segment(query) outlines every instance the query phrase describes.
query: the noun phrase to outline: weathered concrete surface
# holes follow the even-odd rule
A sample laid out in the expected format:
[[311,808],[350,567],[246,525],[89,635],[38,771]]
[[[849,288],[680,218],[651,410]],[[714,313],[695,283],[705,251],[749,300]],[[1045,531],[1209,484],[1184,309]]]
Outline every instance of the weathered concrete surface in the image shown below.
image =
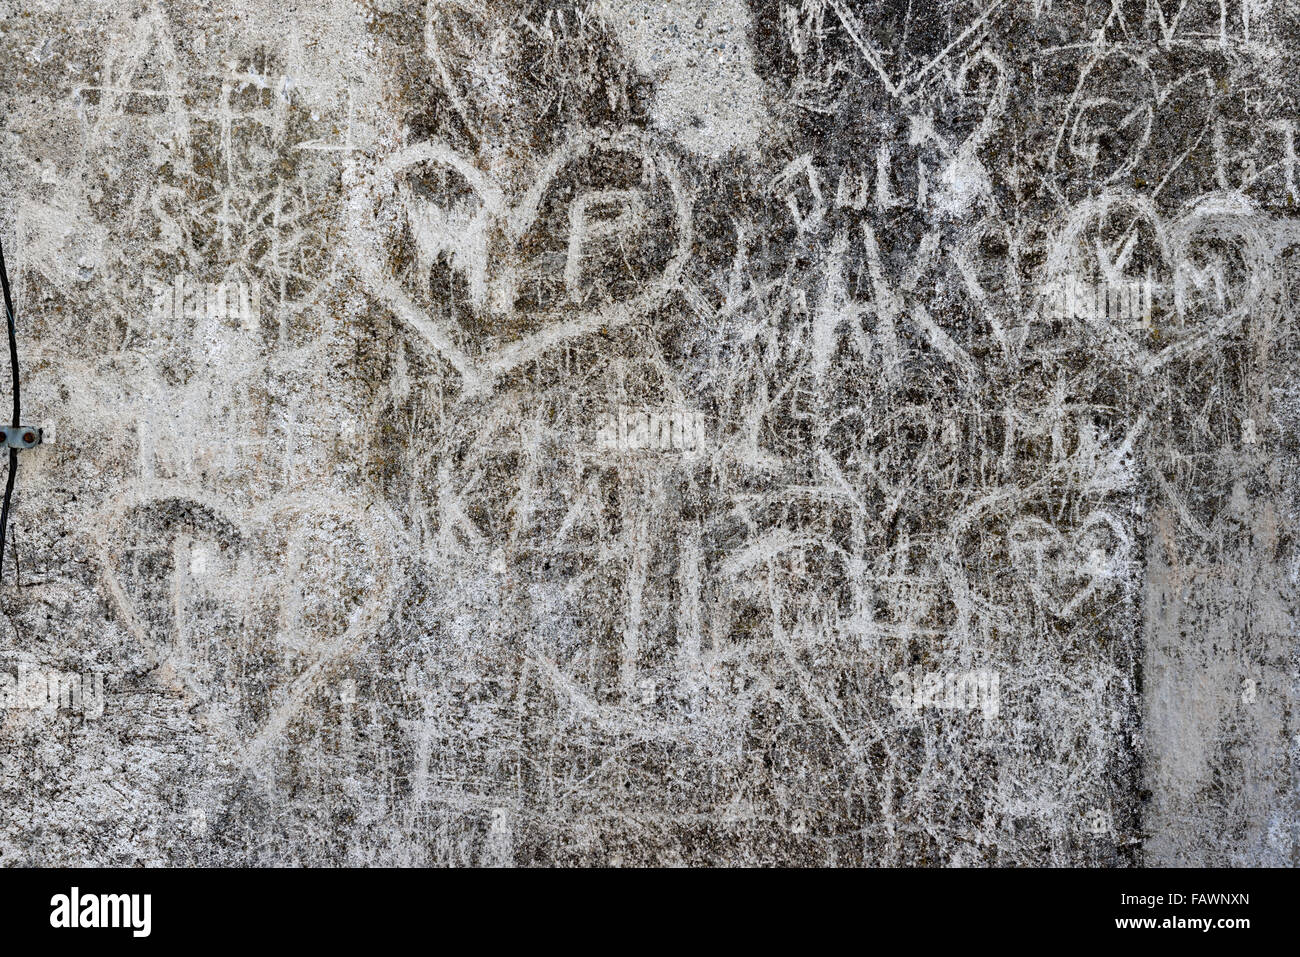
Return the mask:
[[884,2],[715,0],[560,2],[85,3],[0,1],[0,229],[17,299],[25,417],[55,436],[23,457],[0,592],[7,624],[0,655],[0,862],[8,864],[691,864],[986,865],[1294,864],[1297,856],[1297,428],[1296,11],[1284,0]]

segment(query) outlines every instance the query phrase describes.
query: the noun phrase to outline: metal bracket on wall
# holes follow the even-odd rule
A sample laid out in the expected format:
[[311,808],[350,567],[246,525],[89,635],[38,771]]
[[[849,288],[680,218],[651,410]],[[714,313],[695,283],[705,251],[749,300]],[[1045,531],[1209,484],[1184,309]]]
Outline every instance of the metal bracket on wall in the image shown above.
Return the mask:
[[11,426],[4,426],[5,443],[8,447],[20,450],[28,449],[41,444],[43,437],[43,431],[40,427],[22,426],[17,427]]

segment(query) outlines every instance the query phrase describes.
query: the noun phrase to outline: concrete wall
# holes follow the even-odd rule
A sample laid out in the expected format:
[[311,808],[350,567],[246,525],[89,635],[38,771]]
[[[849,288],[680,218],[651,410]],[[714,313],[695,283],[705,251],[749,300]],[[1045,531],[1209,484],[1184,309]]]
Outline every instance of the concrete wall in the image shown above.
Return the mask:
[[1297,861],[1297,348],[1296,11],[1280,0],[1186,3],[1018,0],[930,3],[765,0],[544,2],[0,2],[0,233],[15,292],[25,423],[46,427],[48,442],[22,454],[0,592],[0,864],[397,864],[1278,865]]

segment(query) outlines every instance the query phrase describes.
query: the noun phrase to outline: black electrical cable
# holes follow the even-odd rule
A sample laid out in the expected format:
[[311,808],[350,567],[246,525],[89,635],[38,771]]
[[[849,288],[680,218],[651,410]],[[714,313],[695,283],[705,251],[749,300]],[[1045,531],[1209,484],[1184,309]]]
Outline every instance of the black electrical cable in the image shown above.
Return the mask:
[[[13,404],[13,427],[18,428],[20,424],[20,407],[19,370],[17,351],[15,320],[8,277],[5,268],[2,243],[0,243],[0,284],[3,288],[3,296],[7,320],[8,338],[11,369]],[[18,467],[18,448],[10,447],[9,452],[9,467],[2,507],[0,507],[0,576],[3,571],[3,563],[10,505]]]

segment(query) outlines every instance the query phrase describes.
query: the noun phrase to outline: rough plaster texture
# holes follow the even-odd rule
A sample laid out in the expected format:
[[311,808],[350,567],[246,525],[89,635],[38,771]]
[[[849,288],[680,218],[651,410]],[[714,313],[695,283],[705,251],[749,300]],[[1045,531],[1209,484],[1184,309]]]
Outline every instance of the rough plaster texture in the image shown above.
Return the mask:
[[[24,454],[1,593],[0,862],[11,864],[543,864],[1128,865],[1296,863],[1300,414],[1295,130],[1300,8],[1286,0],[737,0],[184,2],[0,2],[0,227],[17,297],[27,421],[54,428],[53,441]],[[52,676],[83,692],[40,702]]]

